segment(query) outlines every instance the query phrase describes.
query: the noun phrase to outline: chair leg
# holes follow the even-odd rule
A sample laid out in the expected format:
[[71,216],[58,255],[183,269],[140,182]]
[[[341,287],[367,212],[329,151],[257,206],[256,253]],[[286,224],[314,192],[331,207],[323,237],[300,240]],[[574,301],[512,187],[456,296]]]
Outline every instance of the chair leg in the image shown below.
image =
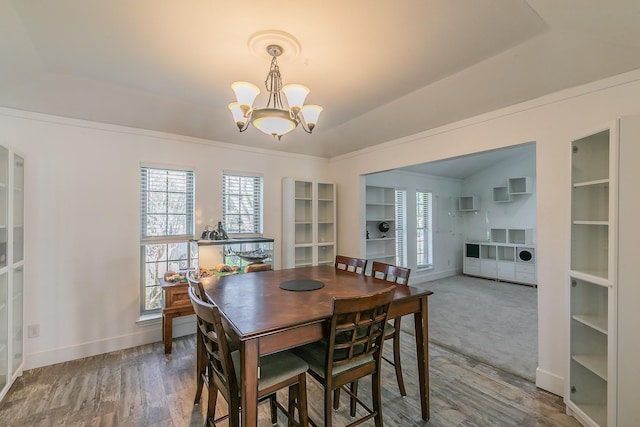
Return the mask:
[[333,407],[336,412],[339,408],[340,400],[340,388],[338,388],[333,391]]
[[332,404],[332,396],[334,395],[334,391],[330,389],[332,385],[329,381],[325,385],[324,383],[325,388],[324,393],[325,391],[324,402],[324,427],[332,427],[332,415],[333,411]]
[[[211,371],[209,371],[209,384],[208,393],[207,410],[206,414],[207,420],[213,421],[215,418],[216,406],[217,404],[218,390],[213,380]],[[204,423],[207,425],[207,422]]]
[[271,422],[273,425],[277,424],[277,410],[276,399],[276,395],[274,392],[269,398],[270,406],[271,418]]
[[373,410],[376,414],[374,418],[375,420],[375,427],[383,427],[382,412],[381,387],[381,379],[379,370],[372,374],[372,390]]
[[196,333],[196,370],[197,376],[196,393],[194,401],[194,404],[199,404],[201,398],[202,392],[204,385],[204,380],[203,375],[206,375],[207,365],[207,357],[205,353],[204,345],[200,336],[199,329]]
[[396,329],[395,330],[393,341],[394,365],[400,394],[404,397],[407,395],[403,379],[401,363],[400,336],[400,317],[395,321],[394,325]]
[[[357,404],[356,400],[352,395],[350,398],[350,415],[353,419],[356,415],[356,404]],[[351,386],[351,392],[355,395],[357,396],[358,385],[358,381],[356,380],[356,381],[352,382],[350,388]]]
[[299,418],[299,425],[302,427],[307,427],[308,425],[307,397],[306,384],[306,373],[300,374],[298,380],[297,393],[297,398]]
[[295,410],[297,405],[299,404],[299,399],[300,399],[296,385],[294,385],[289,387],[289,395],[288,410],[289,414],[288,419],[288,427],[293,427],[294,425]]
[[240,401],[240,397],[233,397],[233,395],[228,403],[228,426],[240,426],[240,411],[241,407]]

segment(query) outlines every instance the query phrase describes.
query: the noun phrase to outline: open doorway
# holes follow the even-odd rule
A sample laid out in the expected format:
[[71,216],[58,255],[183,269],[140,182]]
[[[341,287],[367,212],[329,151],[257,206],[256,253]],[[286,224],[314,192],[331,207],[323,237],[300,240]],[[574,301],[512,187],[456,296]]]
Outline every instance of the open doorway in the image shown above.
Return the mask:
[[[404,194],[404,230],[397,226],[396,236],[402,234],[406,263],[412,269],[411,284],[433,290],[434,294],[430,300],[430,340],[497,367],[534,381],[537,359],[536,220],[535,176],[536,172],[536,148],[533,142],[515,146],[367,175],[365,181],[367,187],[391,188]],[[421,192],[432,194],[431,265],[420,264],[419,243],[418,196]],[[466,244],[473,244],[472,250],[467,253]]]

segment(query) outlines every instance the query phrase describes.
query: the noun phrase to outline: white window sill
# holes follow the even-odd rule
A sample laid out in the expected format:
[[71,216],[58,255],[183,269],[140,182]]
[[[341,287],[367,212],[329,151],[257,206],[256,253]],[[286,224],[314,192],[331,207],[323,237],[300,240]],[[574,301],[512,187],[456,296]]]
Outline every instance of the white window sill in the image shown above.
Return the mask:
[[137,321],[136,322],[137,325],[142,327],[155,325],[159,324],[162,320],[162,314],[160,313],[155,313],[151,314],[141,315]]

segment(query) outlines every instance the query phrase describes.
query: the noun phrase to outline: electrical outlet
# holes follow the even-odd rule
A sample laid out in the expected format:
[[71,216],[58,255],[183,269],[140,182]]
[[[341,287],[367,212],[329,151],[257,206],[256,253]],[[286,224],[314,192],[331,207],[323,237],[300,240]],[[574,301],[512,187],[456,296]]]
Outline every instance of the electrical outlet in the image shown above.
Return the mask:
[[38,324],[34,324],[32,325],[28,325],[28,338],[35,338],[40,336],[40,325]]

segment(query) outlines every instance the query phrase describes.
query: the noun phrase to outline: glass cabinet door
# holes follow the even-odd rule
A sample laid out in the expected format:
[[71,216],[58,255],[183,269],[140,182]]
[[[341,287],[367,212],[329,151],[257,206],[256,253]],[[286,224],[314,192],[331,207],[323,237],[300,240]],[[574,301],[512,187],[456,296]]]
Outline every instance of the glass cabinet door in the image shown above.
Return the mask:
[[22,364],[23,358],[23,287],[23,267],[14,268],[13,277],[12,300],[13,307],[12,314],[12,374],[15,374]]
[[13,210],[13,261],[14,263],[22,261],[24,258],[24,228],[23,224],[24,218],[24,159],[16,154],[14,157],[14,161]]
[[8,378],[8,374],[7,370],[8,366],[8,289],[7,277],[7,272],[0,274],[0,391],[7,385]]
[[8,232],[7,228],[8,218],[8,165],[9,167],[8,158],[8,151],[5,147],[0,147],[0,268],[7,267],[7,252]]

